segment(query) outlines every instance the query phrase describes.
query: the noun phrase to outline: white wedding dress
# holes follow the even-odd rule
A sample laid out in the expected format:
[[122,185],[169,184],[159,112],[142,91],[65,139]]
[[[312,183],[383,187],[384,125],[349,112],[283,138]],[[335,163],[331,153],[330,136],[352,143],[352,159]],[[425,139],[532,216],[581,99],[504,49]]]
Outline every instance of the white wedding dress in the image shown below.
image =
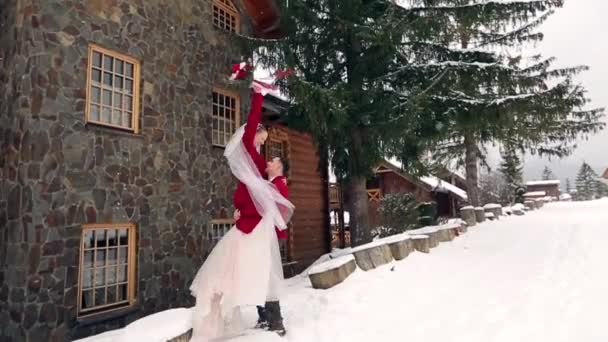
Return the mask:
[[198,272],[190,288],[192,294],[196,299],[196,304],[193,310],[192,324],[193,330],[192,342],[206,342],[228,335],[236,334],[244,329],[240,315],[240,307],[244,306],[263,305],[267,299],[279,299],[283,277],[279,245],[274,226],[284,229],[293,212],[293,205],[279,193],[273,185],[262,178],[242,143],[243,126],[235,134],[226,148],[225,155],[228,159],[232,171],[238,179],[246,185],[258,212],[263,218],[251,233],[246,234],[234,227],[218,242]]

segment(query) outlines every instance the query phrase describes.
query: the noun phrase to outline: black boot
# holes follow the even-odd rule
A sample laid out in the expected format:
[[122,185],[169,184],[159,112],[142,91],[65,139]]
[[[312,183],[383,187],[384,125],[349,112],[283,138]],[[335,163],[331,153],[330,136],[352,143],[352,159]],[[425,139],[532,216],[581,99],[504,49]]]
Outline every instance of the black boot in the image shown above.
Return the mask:
[[279,336],[283,336],[286,334],[286,330],[283,324],[283,320],[280,307],[279,301],[273,301],[269,302],[266,302],[265,308],[268,315],[269,330],[276,332]]
[[268,314],[267,310],[262,306],[257,306],[258,315],[258,319],[257,323],[255,327],[257,329],[268,329],[269,325]]

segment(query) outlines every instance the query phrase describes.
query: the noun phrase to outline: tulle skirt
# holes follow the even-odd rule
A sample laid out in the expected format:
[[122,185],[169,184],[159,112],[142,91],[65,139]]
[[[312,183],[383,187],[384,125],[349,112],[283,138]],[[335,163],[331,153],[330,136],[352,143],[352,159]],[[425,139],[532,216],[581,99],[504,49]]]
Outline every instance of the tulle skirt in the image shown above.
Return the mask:
[[192,342],[204,342],[228,335],[236,334],[244,329],[240,314],[240,307],[252,305],[263,305],[268,300],[278,300],[280,296],[283,274],[279,246],[272,220],[263,219],[250,234],[246,234],[234,227],[218,242],[198,272],[190,288],[192,294],[196,299],[192,320],[193,331]]

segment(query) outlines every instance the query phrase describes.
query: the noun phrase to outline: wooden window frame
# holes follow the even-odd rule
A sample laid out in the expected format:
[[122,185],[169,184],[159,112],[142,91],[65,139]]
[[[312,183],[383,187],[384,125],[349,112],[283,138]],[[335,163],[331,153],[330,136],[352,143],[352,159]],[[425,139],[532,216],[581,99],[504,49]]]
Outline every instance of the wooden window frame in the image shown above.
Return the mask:
[[[218,133],[218,140],[221,134],[225,134],[226,130],[226,121],[230,121],[225,118],[213,114],[214,106],[220,106],[220,104],[214,102],[213,97],[214,93],[227,97],[233,98],[235,102],[235,111],[234,130],[230,131],[229,136],[232,136],[236,131],[240,125],[241,119],[240,109],[241,103],[239,94],[235,92],[216,87],[214,87],[212,91],[211,106],[211,116],[212,120],[211,131],[211,140],[212,146],[224,148],[227,145],[228,141],[227,139],[222,145],[219,141],[215,141],[214,140],[214,132],[217,131]],[[218,129],[216,130],[213,126],[214,120],[218,120]],[[224,131],[219,131],[219,125],[222,121],[224,125]]]
[[[217,244],[234,225],[235,223],[234,219],[214,219],[209,222],[208,238],[211,246],[212,249],[216,244]],[[223,225],[228,227],[224,227],[225,230],[221,236],[215,236],[214,233],[214,225]]]
[[[216,28],[229,31],[229,32],[240,33],[241,18],[237,8],[232,1],[228,0],[213,0],[212,5],[212,23]],[[225,15],[231,16],[234,20],[234,29],[233,31],[231,25],[226,25],[226,19],[222,22],[218,19],[220,18],[216,19],[216,9],[218,11],[222,10]],[[231,28],[223,27],[219,24],[221,23]]]
[[[82,224],[79,258],[77,312],[77,317],[88,317],[102,314],[131,307],[136,303],[136,288],[137,284],[136,280],[137,232],[135,223],[124,222],[122,223],[114,223]],[[83,286],[83,280],[85,248],[85,234],[89,231],[120,229],[126,228],[128,232],[128,240],[127,244],[128,248],[127,263],[127,299],[124,301],[96,306],[83,310],[82,306]],[[120,265],[119,260],[119,256],[117,253],[116,267]],[[95,269],[95,258],[96,252],[94,252],[93,263],[93,269]],[[106,263],[101,268],[107,268],[107,252],[106,254]],[[95,247],[91,249],[95,251],[100,248]],[[95,285],[94,280],[92,285],[95,292]],[[116,281],[116,287],[120,282]],[[109,247],[105,246],[106,252]],[[93,273],[95,279],[96,272]]]
[[[140,130],[140,97],[141,75],[141,62],[137,59],[122,53],[93,44],[89,44],[88,51],[85,113],[85,121],[92,124],[114,128],[127,131],[138,134]],[[116,60],[129,63],[133,65],[133,77],[132,108],[131,127],[109,123],[91,119],[92,93],[93,82],[92,77],[93,67],[93,52],[102,53],[102,64],[105,55],[109,56]],[[114,78],[117,74],[113,67],[112,74],[112,89],[103,86],[103,80],[101,81],[102,85],[100,87],[102,90],[100,96],[103,96],[103,89],[112,90],[112,103],[116,94],[124,96],[127,94],[121,92],[117,92],[114,83]],[[125,71],[119,77],[127,78]],[[100,97],[100,107],[102,107],[103,98]],[[105,70],[102,65],[102,77]],[[125,106],[123,103],[123,112]],[[101,118],[101,109],[99,114]]]

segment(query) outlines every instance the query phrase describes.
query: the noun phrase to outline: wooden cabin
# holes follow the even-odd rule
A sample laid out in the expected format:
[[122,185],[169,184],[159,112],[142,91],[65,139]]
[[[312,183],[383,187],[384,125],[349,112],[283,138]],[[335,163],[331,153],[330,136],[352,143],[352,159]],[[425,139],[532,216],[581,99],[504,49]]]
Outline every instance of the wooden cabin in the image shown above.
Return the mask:
[[[548,196],[558,199],[561,193],[560,188],[560,180],[542,180],[540,181],[530,181],[526,183],[526,193],[523,197],[536,198]],[[544,192],[544,196],[540,194]]]
[[433,176],[426,176],[418,178],[409,175],[405,173],[396,165],[388,161],[383,161],[378,165],[374,171],[375,176],[368,181],[367,188],[369,201],[370,219],[373,225],[382,225],[382,220],[378,209],[380,205],[382,197],[386,194],[393,193],[412,193],[418,202],[426,202],[433,201],[437,203],[437,216],[446,218],[458,216],[458,208],[462,206],[467,200],[466,192],[456,186],[441,180]]
[[465,191],[467,190],[466,179],[464,175],[444,167],[436,173],[437,178],[439,178],[444,181],[453,185]]

